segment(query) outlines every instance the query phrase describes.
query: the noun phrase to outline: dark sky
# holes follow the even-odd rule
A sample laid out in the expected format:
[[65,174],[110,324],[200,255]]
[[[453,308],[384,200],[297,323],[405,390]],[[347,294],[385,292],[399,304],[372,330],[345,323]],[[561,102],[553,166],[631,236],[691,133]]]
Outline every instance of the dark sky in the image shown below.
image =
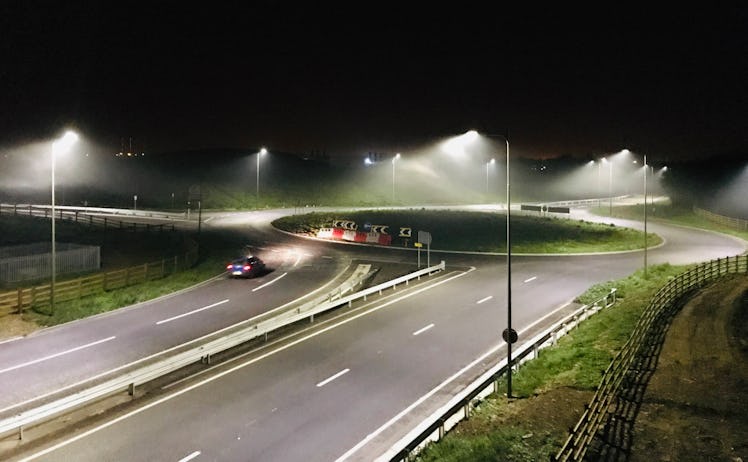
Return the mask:
[[0,147],[57,136],[66,126],[74,126],[86,137],[118,152],[121,138],[134,137],[136,149],[157,152],[210,147],[266,147],[287,152],[326,151],[333,155],[361,155],[368,151],[400,151],[472,128],[490,132],[509,132],[514,151],[525,156],[599,155],[629,147],[668,161],[748,150],[748,7],[670,8],[624,2],[578,6],[558,1],[559,6],[509,7],[478,2],[369,2],[199,2],[200,6],[187,6],[187,2],[32,1],[0,1]]

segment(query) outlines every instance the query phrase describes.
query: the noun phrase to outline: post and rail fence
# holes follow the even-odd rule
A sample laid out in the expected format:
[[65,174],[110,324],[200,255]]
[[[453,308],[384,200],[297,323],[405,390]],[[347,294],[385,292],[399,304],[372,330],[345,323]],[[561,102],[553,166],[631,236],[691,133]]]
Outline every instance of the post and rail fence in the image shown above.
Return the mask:
[[[156,224],[135,222],[135,221],[114,218],[114,214],[108,209],[80,208],[57,206],[55,210],[55,219],[62,221],[71,221],[81,225],[116,229],[135,232],[154,232],[175,231],[174,223],[162,223]],[[46,218],[51,218],[51,207],[38,205],[0,204],[0,215],[7,215]],[[167,215],[157,216],[151,213],[129,214],[131,218],[141,216],[150,218],[154,217],[168,219]]]
[[630,368],[639,353],[645,346],[646,338],[656,322],[679,308],[679,303],[688,295],[707,284],[721,277],[732,274],[748,274],[748,255],[732,256],[699,264],[675,277],[656,293],[642,314],[630,337],[606,369],[594,395],[578,422],[571,430],[563,446],[551,460],[559,462],[584,460],[585,455],[593,442],[605,425],[615,405],[616,399],[623,388]]
[[[73,300],[98,293],[142,283],[161,278],[192,267],[197,261],[199,252],[198,244],[192,240],[188,240],[189,247],[185,253],[176,256],[122,269],[78,278],[62,282],[55,282],[55,298],[56,302]],[[47,283],[30,287],[16,289],[0,293],[0,316],[14,313],[21,314],[25,309],[46,307],[50,304],[51,284]]]

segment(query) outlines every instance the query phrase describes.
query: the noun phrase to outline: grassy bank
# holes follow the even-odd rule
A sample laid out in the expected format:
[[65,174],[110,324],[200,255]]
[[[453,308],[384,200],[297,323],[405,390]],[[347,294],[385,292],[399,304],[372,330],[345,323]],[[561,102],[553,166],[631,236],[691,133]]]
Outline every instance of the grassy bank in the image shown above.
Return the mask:
[[[431,445],[418,457],[419,461],[545,461],[559,449],[567,435],[567,428],[575,423],[600,380],[602,372],[628,338],[641,313],[657,290],[686,268],[666,265],[649,267],[647,279],[640,270],[627,278],[594,286],[578,299],[582,303],[594,301],[615,286],[618,291],[618,303],[587,320],[565,337],[561,338],[556,346],[542,350],[540,357],[523,365],[513,376],[513,395],[518,398],[509,401],[505,395],[492,395],[479,405],[470,419],[459,424],[440,442]],[[506,390],[505,384],[501,384],[498,390]]]
[[[409,245],[413,244],[418,230],[429,231],[433,237],[432,248],[459,251],[506,252],[506,216],[501,214],[482,212],[448,211],[434,211],[414,209],[406,211],[386,211],[380,210],[306,214],[289,216],[276,220],[273,224],[279,228],[290,232],[315,235],[318,229],[331,226],[334,220],[354,220],[362,230],[365,225],[389,225],[389,233],[393,235],[393,245],[403,245],[402,239],[397,237],[400,227],[410,227],[414,233]],[[518,253],[574,253],[619,251],[643,248],[643,233],[635,230],[610,225],[556,218],[543,218],[523,216],[513,216],[511,222],[512,251]],[[662,240],[659,236],[649,233],[648,246],[658,245]]]
[[[748,231],[740,231],[719,224],[697,215],[690,208],[673,206],[668,203],[657,203],[648,207],[648,220],[662,221],[673,224],[692,227],[714,231],[738,237],[748,241]],[[643,210],[642,205],[631,205],[627,206],[617,206],[613,208],[613,213],[615,217],[644,221]],[[603,207],[601,208],[592,208],[591,211],[596,214],[602,216],[609,216],[609,208]]]

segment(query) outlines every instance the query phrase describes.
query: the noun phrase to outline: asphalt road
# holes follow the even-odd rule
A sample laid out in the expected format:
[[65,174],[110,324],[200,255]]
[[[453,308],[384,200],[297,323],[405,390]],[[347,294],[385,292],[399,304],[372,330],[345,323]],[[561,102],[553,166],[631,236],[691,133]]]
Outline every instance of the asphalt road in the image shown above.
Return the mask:
[[[286,341],[271,345],[215,368],[214,372],[188,380],[160,395],[50,442],[44,452],[29,452],[35,460],[163,460],[167,461],[208,460],[258,460],[289,461],[372,460],[459,389],[502,356],[500,332],[506,325],[506,282],[505,257],[496,255],[469,255],[432,251],[431,261],[447,260],[447,271],[437,277],[358,306],[350,312],[316,325]],[[563,307],[592,284],[627,275],[642,265],[643,251],[617,254],[584,256],[514,256],[512,261],[513,325],[521,332]],[[649,230],[664,236],[666,244],[647,253],[650,264],[664,262],[685,263],[738,254],[745,250],[744,244],[724,235],[650,223]],[[348,245],[335,247],[349,258],[370,258],[415,261],[415,252]],[[232,214],[209,218],[210,226],[238,225],[251,216],[253,224],[262,222],[253,214]],[[290,241],[265,226],[244,230],[258,242]],[[193,302],[205,295],[205,287],[185,297],[191,308],[211,301]],[[98,356],[101,344],[81,351],[88,358]],[[202,310],[204,324],[221,311]],[[296,239],[316,249],[328,249],[332,246]]]

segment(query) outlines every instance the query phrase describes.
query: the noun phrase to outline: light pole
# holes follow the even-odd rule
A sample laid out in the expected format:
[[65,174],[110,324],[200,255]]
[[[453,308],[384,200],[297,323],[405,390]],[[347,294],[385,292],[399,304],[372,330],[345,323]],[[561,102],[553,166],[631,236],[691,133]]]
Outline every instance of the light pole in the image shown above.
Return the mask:
[[648,155],[644,154],[644,278],[647,279],[647,180],[648,176],[647,173],[648,171],[647,156]]
[[608,161],[605,157],[602,159],[603,163],[608,163],[609,165],[609,214],[612,218],[612,210],[613,188],[613,166],[612,161]]
[[397,160],[401,157],[400,153],[398,153],[393,157],[392,162],[392,201],[394,204],[395,200],[395,165]]
[[489,194],[489,166],[495,163],[495,159],[493,157],[491,160],[486,163],[486,194],[487,198]]
[[[484,135],[490,138],[500,138],[505,142],[506,150],[506,233],[507,260],[506,262],[507,280],[507,327],[502,333],[502,337],[507,345],[507,397],[509,400],[512,396],[512,344],[518,340],[518,334],[512,327],[511,264],[511,238],[510,231],[511,213],[510,160],[510,147],[508,139],[508,135],[490,135]],[[478,135],[476,131],[467,132],[472,136]]]
[[259,191],[260,169],[260,157],[265,154],[267,153],[267,151],[265,147],[261,148],[257,155],[256,179],[256,195],[257,205],[259,209]]
[[63,137],[53,143],[51,157],[51,266],[50,305],[51,312],[54,312],[55,304],[55,299],[54,295],[56,280],[56,263],[55,208],[55,178],[56,156],[63,153],[67,152],[70,148],[78,139],[78,135],[71,131],[67,131]]

